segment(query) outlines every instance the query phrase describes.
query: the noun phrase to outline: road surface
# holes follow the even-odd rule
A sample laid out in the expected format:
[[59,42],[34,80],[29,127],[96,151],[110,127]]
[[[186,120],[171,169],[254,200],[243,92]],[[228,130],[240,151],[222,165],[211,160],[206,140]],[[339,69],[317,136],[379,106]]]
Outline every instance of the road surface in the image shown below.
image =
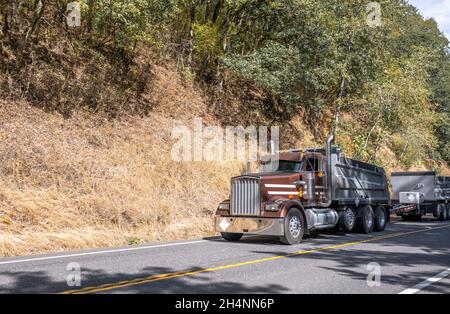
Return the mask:
[[264,237],[249,237],[235,243],[229,243],[217,238],[110,249],[94,250],[46,255],[0,259],[0,293],[221,293],[444,293],[450,293],[450,222],[438,222],[433,218],[418,222],[404,222],[394,218],[384,233],[367,234],[322,232],[306,237],[301,244],[293,246],[280,245],[276,238]]

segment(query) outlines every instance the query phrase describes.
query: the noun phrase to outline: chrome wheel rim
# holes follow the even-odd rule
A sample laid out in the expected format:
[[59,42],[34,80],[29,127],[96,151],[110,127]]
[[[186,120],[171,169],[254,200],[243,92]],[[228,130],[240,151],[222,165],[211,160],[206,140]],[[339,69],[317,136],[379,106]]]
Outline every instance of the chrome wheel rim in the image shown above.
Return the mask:
[[355,221],[355,215],[353,211],[349,208],[348,208],[345,213],[345,218],[347,222],[348,226],[352,227],[354,225]]
[[296,238],[300,235],[301,229],[301,225],[299,217],[295,216],[294,216],[290,218],[289,225],[289,230],[291,234],[294,238]]
[[369,211],[366,215],[365,219],[366,223],[366,226],[370,229],[372,227],[373,223],[373,217],[370,213]]
[[380,226],[384,226],[385,222],[385,216],[381,213],[379,216],[379,224]]

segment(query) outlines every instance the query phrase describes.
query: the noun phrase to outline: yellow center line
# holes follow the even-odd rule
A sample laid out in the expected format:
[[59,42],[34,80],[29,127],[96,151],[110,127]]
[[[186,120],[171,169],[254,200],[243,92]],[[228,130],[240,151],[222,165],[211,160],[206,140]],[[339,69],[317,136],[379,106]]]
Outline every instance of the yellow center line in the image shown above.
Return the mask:
[[195,270],[191,270],[155,275],[112,283],[89,287],[76,290],[70,290],[61,292],[61,294],[84,294],[100,292],[116,289],[145,284],[170,279],[197,275],[202,273],[213,272],[222,270],[267,262],[291,257],[319,252],[323,251],[349,247],[370,242],[424,232],[446,228],[450,227],[450,225],[445,226],[423,229],[407,232],[397,233],[393,233],[382,236],[373,237],[363,240],[334,245],[321,248],[306,250],[302,250],[287,254],[242,262],[214,267]]

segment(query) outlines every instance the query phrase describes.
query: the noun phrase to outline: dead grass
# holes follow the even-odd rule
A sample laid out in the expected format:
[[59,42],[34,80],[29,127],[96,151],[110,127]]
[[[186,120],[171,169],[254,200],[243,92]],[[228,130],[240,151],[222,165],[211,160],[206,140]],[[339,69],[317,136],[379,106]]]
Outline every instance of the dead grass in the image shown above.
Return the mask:
[[138,240],[142,242],[200,237],[214,233],[212,217],[218,203],[227,197],[229,190],[229,176],[240,173],[242,165],[238,163],[179,163],[171,160],[170,151],[172,144],[170,133],[175,123],[183,122],[188,126],[192,126],[192,117],[201,116],[209,123],[215,120],[206,112],[206,107],[193,88],[184,86],[178,81],[169,79],[173,73],[167,73],[161,68],[157,76],[160,81],[153,85],[160,89],[152,91],[153,102],[158,104],[153,114],[145,118],[133,117],[122,120],[107,120],[97,116],[78,113],[67,119],[59,115],[44,112],[23,102],[0,102],[0,255],[8,256],[83,248],[122,245]]

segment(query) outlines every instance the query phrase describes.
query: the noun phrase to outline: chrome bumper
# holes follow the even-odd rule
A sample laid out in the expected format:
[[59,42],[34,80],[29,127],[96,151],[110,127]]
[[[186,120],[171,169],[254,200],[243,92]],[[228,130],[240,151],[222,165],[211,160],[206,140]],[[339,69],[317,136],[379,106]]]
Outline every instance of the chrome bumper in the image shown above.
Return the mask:
[[265,235],[280,236],[284,235],[284,222],[282,218],[252,218],[230,217],[215,217],[215,230],[218,232],[239,233],[248,234]]

